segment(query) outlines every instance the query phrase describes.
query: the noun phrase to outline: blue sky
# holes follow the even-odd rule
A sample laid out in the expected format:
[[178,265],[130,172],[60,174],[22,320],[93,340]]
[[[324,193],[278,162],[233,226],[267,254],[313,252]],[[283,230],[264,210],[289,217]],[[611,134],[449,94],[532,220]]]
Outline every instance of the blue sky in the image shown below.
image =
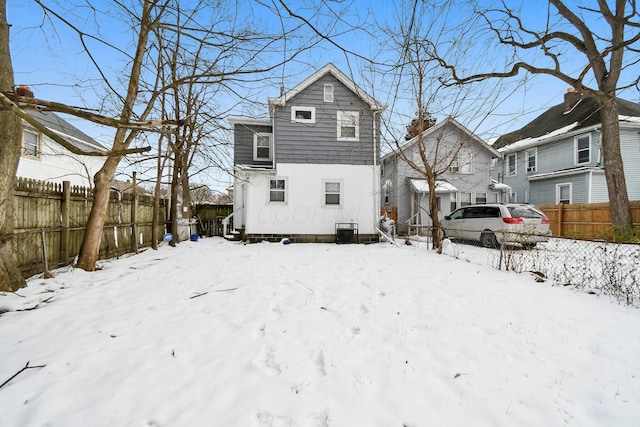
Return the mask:
[[[232,114],[265,116],[267,97],[279,95],[279,86],[289,89],[329,61],[334,63],[377,99],[390,105],[386,117],[390,130],[386,138],[401,138],[405,125],[418,108],[410,99],[409,88],[387,73],[376,63],[396,61],[397,55],[389,42],[400,23],[406,24],[401,2],[386,2],[359,0],[351,2],[324,2],[325,6],[318,12],[316,5],[321,2],[286,2],[293,10],[311,21],[322,32],[332,35],[335,43],[355,54],[346,54],[327,40],[319,40],[307,26],[293,31],[302,22],[289,18],[280,19],[274,12],[274,5],[279,6],[278,0],[272,2],[240,1],[231,4],[229,11],[238,24],[245,23],[272,31],[292,31],[285,50],[283,43],[262,59],[263,63],[277,62],[298,45],[317,42],[313,48],[297,56],[295,60],[250,84],[246,82],[235,89],[237,94],[255,101],[234,107]],[[99,109],[108,106],[106,92],[92,63],[81,50],[77,36],[58,20],[43,19],[42,9],[33,1],[7,0],[7,13],[11,27],[11,49],[16,84],[29,84],[39,98]],[[485,139],[519,128],[552,105],[560,103],[568,85],[552,78],[539,76],[527,79],[526,85],[515,79],[504,82],[492,81],[475,88],[460,103],[443,103],[442,100],[456,98],[449,93],[441,95],[432,107],[437,118],[453,115],[461,122]],[[122,13],[114,14],[113,5],[107,0],[96,0],[91,3],[103,12],[94,13],[88,8],[67,8],[74,1],[64,2],[64,17],[75,25],[108,40],[119,48],[131,52],[134,36]],[[421,23],[424,33],[446,45],[457,37],[455,32],[433,35],[428,27],[432,24],[463,25],[466,19],[465,0],[460,0],[446,18],[435,15],[433,9],[425,10],[429,15]],[[105,72],[116,82],[126,68],[127,57],[112,48],[89,40],[91,50]],[[501,51],[481,44],[474,47],[466,59],[467,66],[486,71],[506,60]],[[544,26],[546,16],[546,1],[524,2],[522,14],[529,26]],[[77,119],[69,120],[98,139],[108,143],[112,130],[91,126]],[[637,87],[618,95],[638,103],[640,97]],[[628,70],[628,75],[640,75],[640,66]],[[57,10],[62,10],[55,1],[43,1]],[[184,0],[180,3],[186,7],[193,2]],[[599,21],[592,21],[590,27],[601,25]],[[231,95],[227,105],[236,105]]]

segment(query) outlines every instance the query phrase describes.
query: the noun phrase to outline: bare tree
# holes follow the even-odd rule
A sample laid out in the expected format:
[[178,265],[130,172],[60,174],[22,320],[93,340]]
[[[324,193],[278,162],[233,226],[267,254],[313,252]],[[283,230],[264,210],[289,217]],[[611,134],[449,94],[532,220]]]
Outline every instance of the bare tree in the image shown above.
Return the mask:
[[[549,0],[545,20],[540,20],[542,27],[536,28],[527,22],[524,15],[504,1],[495,7],[489,7],[484,3],[476,5],[476,20],[472,20],[474,28],[457,28],[455,42],[459,46],[466,46],[473,39],[487,41],[482,35],[486,31],[493,46],[505,49],[507,65],[502,69],[481,72],[464,70],[468,65],[451,59],[441,46],[431,44],[430,53],[449,73],[448,84],[466,84],[494,78],[502,79],[517,76],[521,71],[535,75],[547,75],[560,80],[580,93],[593,98],[599,103],[602,128],[602,146],[605,174],[609,195],[612,221],[615,229],[623,234],[632,229],[632,222],[620,148],[620,136],[618,114],[617,92],[626,88],[639,85],[640,79],[636,67],[640,59],[640,14],[635,0],[617,0],[613,2],[598,0],[596,5],[587,6],[560,0]],[[490,65],[506,61],[481,61]]]

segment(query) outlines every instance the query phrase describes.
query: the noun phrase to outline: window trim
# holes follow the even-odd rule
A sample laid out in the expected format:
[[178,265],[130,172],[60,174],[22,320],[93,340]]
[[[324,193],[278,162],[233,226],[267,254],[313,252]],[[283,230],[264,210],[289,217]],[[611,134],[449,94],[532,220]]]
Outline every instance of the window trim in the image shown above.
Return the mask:
[[[344,205],[343,192],[343,188],[344,188],[342,179],[322,179],[322,206],[329,208],[340,208]],[[338,194],[339,198],[339,203],[335,204],[336,203],[327,203],[327,194]],[[339,192],[327,192],[327,184],[339,184]]]
[[556,184],[556,204],[561,204],[561,188],[568,187],[569,191],[569,196],[567,205],[568,204],[572,204],[572,198],[573,194],[572,187],[572,183],[570,182],[566,182],[564,183],[560,183]]
[[[574,160],[576,165],[583,165],[590,164],[592,159],[592,138],[591,133],[586,133],[588,134],[576,135],[574,138],[574,153],[575,157]],[[585,162],[579,162],[579,155],[580,151],[584,151],[588,150],[588,160]],[[579,148],[579,140],[584,138],[588,138],[588,148],[581,150]]]
[[[272,161],[272,150],[273,152],[272,146],[273,146],[272,142],[273,140],[272,133],[262,132],[254,132],[253,151],[253,161]],[[269,153],[268,158],[258,157],[258,137],[268,136],[269,140],[269,146],[268,144]]]
[[[505,176],[512,177],[517,176],[517,153],[509,153],[511,154],[507,154],[507,159],[505,165]],[[508,159],[513,158],[513,173],[511,173],[510,163]]]
[[[21,156],[22,156],[34,159],[39,159],[41,154],[41,137],[39,133],[34,130],[24,128],[22,135],[22,145]],[[30,134],[34,136],[36,141],[35,144],[35,153],[27,152],[25,145],[25,135],[26,133]]]
[[[537,171],[537,147],[532,148],[528,149],[525,152],[525,167],[526,173],[536,173]],[[534,166],[530,166],[530,158],[533,158],[534,162]],[[530,155],[533,154],[532,156]]]
[[[291,108],[291,122],[295,123],[299,123],[312,124],[316,122],[316,111],[315,107],[293,106]],[[310,119],[296,118],[296,113],[299,111],[308,111],[312,114]]]
[[[487,204],[488,202],[488,194],[485,192],[476,192],[475,195],[475,204]],[[478,201],[478,195],[480,194],[484,194],[484,201]]]
[[[360,115],[359,111],[337,111],[337,140],[342,141],[359,141],[360,121]],[[342,136],[342,123],[345,118],[351,118],[354,122],[355,136]]]
[[[268,194],[268,203],[273,204],[287,204],[288,200],[288,177],[274,177],[269,179],[267,188]],[[271,195],[272,191],[282,192],[284,195],[283,200],[272,200]],[[283,181],[284,185],[284,189],[271,189],[271,183],[274,181]]]
[[333,103],[334,101],[334,85],[332,84],[324,84],[324,86],[323,99],[325,103]]

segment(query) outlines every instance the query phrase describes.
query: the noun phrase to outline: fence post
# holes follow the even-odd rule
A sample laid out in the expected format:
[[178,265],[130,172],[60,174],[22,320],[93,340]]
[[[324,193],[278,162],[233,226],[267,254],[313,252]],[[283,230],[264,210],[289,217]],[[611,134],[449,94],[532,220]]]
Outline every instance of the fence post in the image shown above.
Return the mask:
[[60,262],[63,266],[67,264],[69,257],[69,223],[70,213],[69,215],[70,207],[70,181],[63,181],[63,188],[61,204],[61,224],[60,247]]
[[135,170],[132,175],[132,192],[131,215],[132,230],[131,231],[133,243],[133,248],[136,254],[138,253],[139,247],[138,249],[137,217],[138,202],[137,181],[137,175]]
[[559,203],[558,206],[558,212],[557,216],[558,220],[558,237],[562,237],[563,235],[563,203]]

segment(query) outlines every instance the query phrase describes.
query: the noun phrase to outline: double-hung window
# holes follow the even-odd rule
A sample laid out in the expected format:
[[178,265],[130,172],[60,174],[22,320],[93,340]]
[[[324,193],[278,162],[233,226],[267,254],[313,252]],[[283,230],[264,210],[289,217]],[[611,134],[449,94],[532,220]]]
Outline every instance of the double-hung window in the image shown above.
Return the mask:
[[272,152],[271,147],[272,135],[269,133],[254,133],[254,161],[268,161],[272,159],[271,152]]
[[287,180],[284,178],[274,178],[270,179],[269,192],[269,202],[281,202],[286,203],[286,192]]
[[342,203],[342,182],[339,180],[323,180],[324,202],[324,206],[340,206]]
[[476,199],[475,203],[478,204],[483,204],[487,203],[487,193],[485,192],[478,192],[480,193],[476,193],[476,195],[475,199]]
[[517,156],[516,152],[511,154],[507,155],[506,164],[506,176],[516,176],[517,174]]
[[537,170],[537,148],[533,148],[525,151],[526,171],[528,173],[535,173]]
[[473,153],[468,151],[461,151],[458,155],[458,160],[459,172],[463,174],[469,174],[473,172]]
[[576,160],[576,165],[591,163],[591,133],[586,135],[578,136],[575,138]]
[[337,139],[345,141],[359,141],[359,112],[355,111],[337,111]]
[[332,84],[325,84],[324,87],[324,102],[330,103],[334,102],[334,85]]
[[472,194],[471,193],[463,192],[461,193],[460,194],[460,206],[462,207],[471,205],[471,198]]
[[39,135],[37,133],[27,130],[23,130],[23,155],[33,157],[38,157],[40,153],[39,139]]

